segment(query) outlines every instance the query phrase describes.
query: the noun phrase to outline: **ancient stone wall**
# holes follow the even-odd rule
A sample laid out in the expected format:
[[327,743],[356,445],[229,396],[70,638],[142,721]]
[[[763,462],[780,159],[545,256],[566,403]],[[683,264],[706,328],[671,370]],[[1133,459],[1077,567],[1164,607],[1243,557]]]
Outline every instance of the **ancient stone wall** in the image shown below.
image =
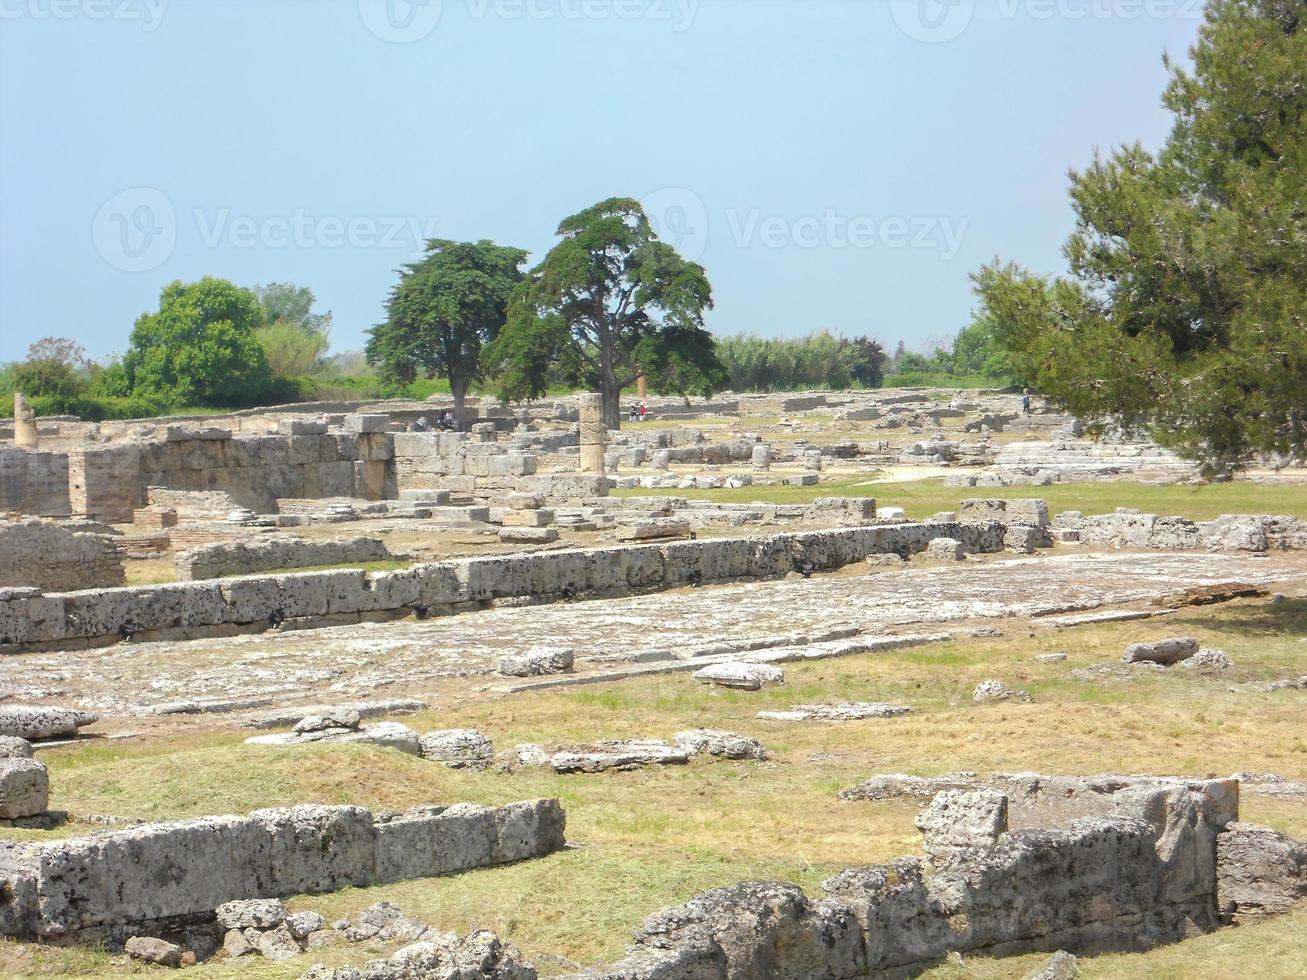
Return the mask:
[[48,517],[65,517],[72,513],[69,498],[69,459],[67,454],[4,449],[0,451],[0,512],[12,512]]
[[736,579],[781,577],[806,564],[815,571],[832,570],[864,560],[870,553],[919,553],[940,535],[959,539],[969,553],[997,552],[1003,548],[1004,525],[980,522],[882,525],[746,538],[689,541],[587,550],[566,550],[451,560],[392,572],[322,571],[0,599],[0,651],[106,644],[125,637],[156,639],[227,635],[255,626],[328,625],[359,622],[361,617],[390,618],[412,612],[450,612],[483,607],[485,603],[525,597],[547,601],[580,596],[602,596]]
[[1063,829],[1014,830],[1009,827],[1007,795],[992,790],[940,792],[917,819],[925,856],[901,859],[889,865],[849,869],[823,883],[823,899],[811,899],[798,886],[759,881],[715,890],[649,917],[622,962],[579,975],[594,980],[642,980],[689,975],[699,980],[843,978],[914,973],[954,951],[1002,955],[1063,949],[1081,952],[1145,949],[1217,926],[1217,837],[1238,814],[1238,783],[1231,781],[1180,782],[1136,779],[1102,800],[1104,815],[1076,819]]
[[0,586],[32,587],[43,590],[56,591],[121,586],[125,580],[123,563],[114,538],[110,535],[94,533],[78,533],[57,525],[34,520],[0,524]]
[[394,558],[382,541],[364,537],[319,540],[302,538],[291,535],[271,535],[247,541],[216,542],[178,553],[174,559],[179,581],[201,580],[273,570],[389,560]]
[[146,825],[44,843],[0,843],[0,933],[16,937],[56,940],[122,937],[126,931],[145,925],[207,915],[223,903],[237,899],[276,898],[439,875],[544,856],[564,846],[565,814],[556,800],[536,800],[493,809],[470,804],[424,807],[388,817],[358,807],[312,805],[257,811],[247,816],[220,816]]
[[1119,548],[1139,548],[1173,550],[1237,550],[1258,552],[1272,550],[1297,550],[1307,547],[1307,523],[1290,516],[1254,515],[1226,515],[1209,522],[1196,522],[1180,517],[1159,516],[1122,508],[1113,514],[1085,516],[1077,512],[1062,512],[1053,523],[1054,528],[1077,531],[1081,543]]

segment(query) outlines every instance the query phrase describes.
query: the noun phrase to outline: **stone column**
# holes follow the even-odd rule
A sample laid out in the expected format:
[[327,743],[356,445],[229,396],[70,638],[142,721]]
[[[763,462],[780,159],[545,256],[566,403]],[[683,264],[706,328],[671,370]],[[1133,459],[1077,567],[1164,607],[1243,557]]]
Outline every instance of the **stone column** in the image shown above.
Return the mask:
[[35,413],[31,408],[22,394],[15,393],[14,400],[15,409],[14,414],[14,440],[17,447],[32,450],[39,449],[39,437]]
[[643,402],[647,396],[647,377],[642,373],[637,379],[637,397]]
[[602,395],[595,393],[580,394],[580,459],[582,472],[600,475],[605,473],[604,457],[606,445],[606,428],[603,421],[603,410]]

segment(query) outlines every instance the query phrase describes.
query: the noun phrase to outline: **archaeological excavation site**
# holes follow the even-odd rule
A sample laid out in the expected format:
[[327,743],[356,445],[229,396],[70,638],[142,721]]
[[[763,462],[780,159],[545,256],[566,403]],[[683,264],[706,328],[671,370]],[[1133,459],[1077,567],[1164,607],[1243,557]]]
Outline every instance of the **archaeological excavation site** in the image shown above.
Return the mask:
[[1019,393],[918,388],[647,399],[608,426],[597,394],[514,403],[471,397],[451,430],[434,425],[451,400],[304,403],[223,414],[95,423],[19,410],[0,435],[0,974],[22,976],[164,975],[339,980],[850,980],[854,978],[1293,977],[1307,972],[1307,473],[1271,458],[1226,482],[1203,482],[1194,466],[1134,431],[1096,430]]

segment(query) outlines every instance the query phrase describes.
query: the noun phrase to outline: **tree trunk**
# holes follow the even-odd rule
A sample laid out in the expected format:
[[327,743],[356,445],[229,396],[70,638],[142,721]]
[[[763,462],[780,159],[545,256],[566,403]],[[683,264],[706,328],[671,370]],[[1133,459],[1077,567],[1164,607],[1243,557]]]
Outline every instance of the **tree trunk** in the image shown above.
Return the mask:
[[455,426],[457,431],[464,431],[468,429],[465,416],[465,403],[468,386],[468,380],[456,374],[451,374],[450,382],[451,393],[453,397]]
[[604,343],[600,351],[600,392],[603,403],[603,420],[606,428],[611,431],[619,431],[621,426],[620,399],[621,392],[613,362],[613,352],[609,344]]

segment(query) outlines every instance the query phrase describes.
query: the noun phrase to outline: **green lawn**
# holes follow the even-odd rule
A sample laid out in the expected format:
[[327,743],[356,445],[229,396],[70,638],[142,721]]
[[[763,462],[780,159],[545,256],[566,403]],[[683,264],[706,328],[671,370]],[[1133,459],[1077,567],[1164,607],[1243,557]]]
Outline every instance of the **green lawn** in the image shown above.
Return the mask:
[[880,483],[860,478],[845,478],[806,488],[774,485],[712,490],[614,490],[616,496],[677,496],[730,503],[806,503],[818,497],[840,496],[875,497],[880,505],[903,507],[910,517],[921,519],[939,512],[956,510],[961,500],[969,498],[1041,498],[1048,501],[1051,513],[1078,509],[1088,514],[1107,513],[1118,507],[1134,507],[1149,513],[1184,516],[1197,520],[1209,520],[1222,514],[1241,513],[1287,514],[1307,519],[1307,484],[1259,484],[1246,481],[1201,485],[1159,485],[1119,481],[1057,484],[1045,487],[945,487],[942,479]]

